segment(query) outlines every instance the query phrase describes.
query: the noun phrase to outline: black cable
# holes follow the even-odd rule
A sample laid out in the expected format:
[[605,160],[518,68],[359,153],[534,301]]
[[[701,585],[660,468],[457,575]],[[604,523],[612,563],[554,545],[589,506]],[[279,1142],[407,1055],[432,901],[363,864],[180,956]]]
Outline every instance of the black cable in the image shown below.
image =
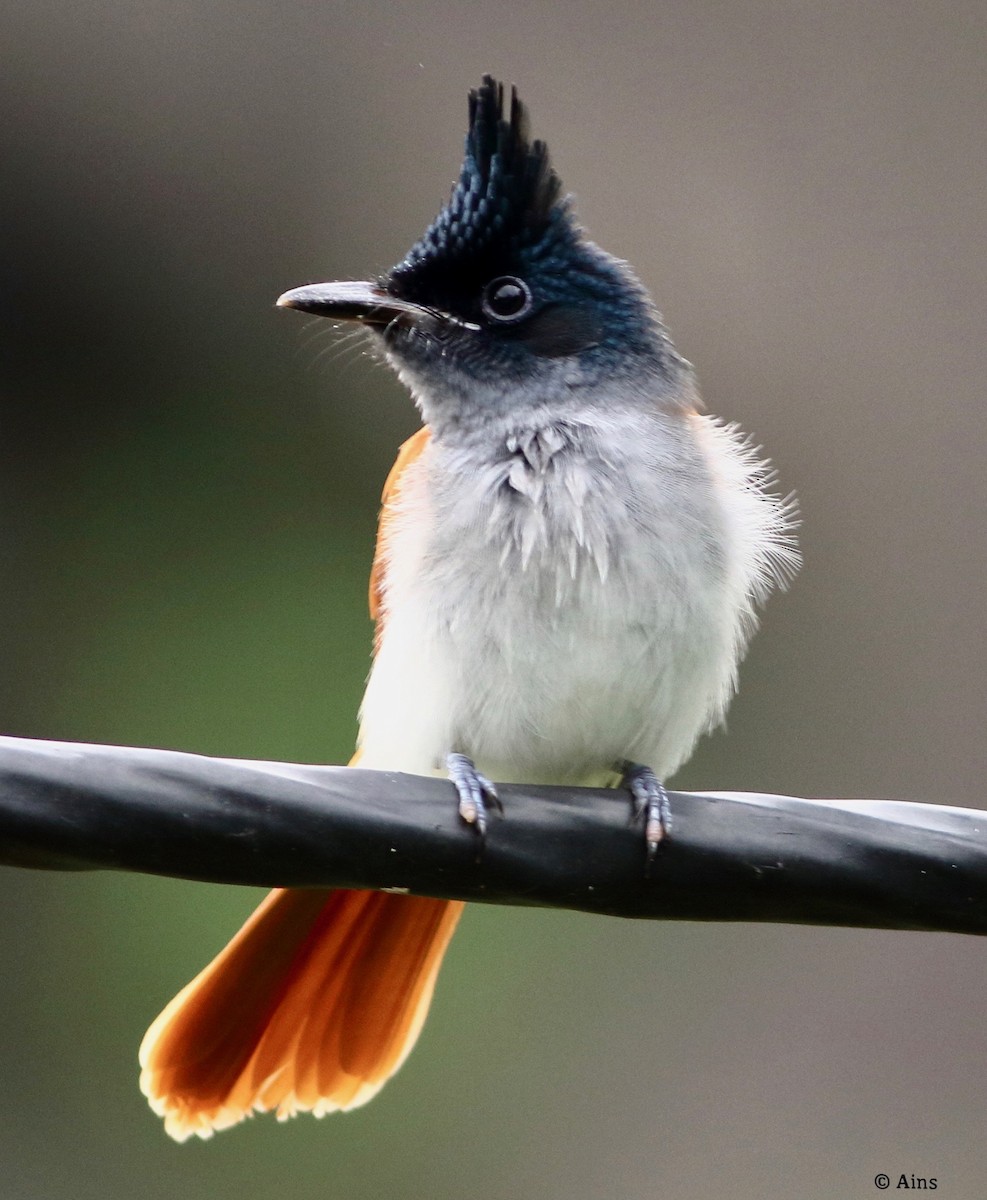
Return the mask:
[[493,812],[485,844],[458,818],[453,787],[441,779],[348,768],[218,759],[169,751],[40,741],[0,737],[0,864],[38,868],[127,870],[214,882],[271,886],[395,888],[443,897],[507,904],[551,906],[639,918],[761,921],[987,933],[987,812],[892,801],[817,801],[744,793],[670,793],[674,830],[647,876],[644,831],[630,822],[630,800],[621,791],[502,785],[503,816]]

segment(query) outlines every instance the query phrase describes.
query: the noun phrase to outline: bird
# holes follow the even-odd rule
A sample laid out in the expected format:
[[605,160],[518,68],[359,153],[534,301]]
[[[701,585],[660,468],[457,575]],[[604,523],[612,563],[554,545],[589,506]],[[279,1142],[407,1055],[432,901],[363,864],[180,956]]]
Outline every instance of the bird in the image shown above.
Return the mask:
[[[692,366],[676,350],[652,300],[629,266],[590,241],[518,94],[487,74],[470,96],[464,162],[446,205],[401,262],[374,280],[305,285],[284,293],[277,305],[359,326],[413,396],[423,424],[401,447],[385,484],[369,590],[375,650],[363,700],[354,765],[450,778],[466,838],[491,838],[498,781],[622,787],[642,825],[645,869],[657,870],[674,818],[663,782],[723,718],[760,606],[798,567],[796,503],[775,493],[774,471],[748,437],[703,409]],[[276,889],[233,939],[153,1022],[140,1048],[141,1088],[174,1139],[205,1138],[258,1112],[326,1114],[366,1104],[403,1063],[422,1029],[444,953],[465,905],[460,901],[373,891]]]

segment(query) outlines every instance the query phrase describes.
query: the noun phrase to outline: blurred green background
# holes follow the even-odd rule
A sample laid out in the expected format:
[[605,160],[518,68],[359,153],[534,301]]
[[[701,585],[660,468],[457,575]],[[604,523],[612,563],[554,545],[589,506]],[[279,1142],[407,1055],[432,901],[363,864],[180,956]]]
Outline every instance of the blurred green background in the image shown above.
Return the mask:
[[[371,639],[364,601],[379,489],[397,443],[416,426],[412,407],[391,375],[350,350],[336,357],[331,330],[271,307],[281,290],[311,280],[364,277],[395,262],[433,216],[458,168],[467,91],[486,69],[518,82],[594,237],[637,267],[699,375],[710,409],[751,429],[802,501],[806,566],[790,595],[774,600],[748,659],[728,732],[706,740],[676,785],[982,803],[987,414],[984,407],[986,16],[981,0],[931,5],[897,0],[475,4],[244,0],[8,0],[0,11],[2,148],[0,290],[0,728],[8,733],[309,761],[346,761]],[[0,1193],[4,1199],[239,1197],[670,1198],[870,1195],[877,1171],[937,1176],[942,1195],[982,1198],[987,1171],[984,946],[964,937],[807,929],[639,924],[553,913],[471,908],[451,952],[419,1050],[371,1107],[320,1122],[259,1119],[205,1144],[172,1146],[136,1088],[136,1049],[147,1022],[235,928],[257,898],[251,892],[137,877],[47,875],[3,872]]]

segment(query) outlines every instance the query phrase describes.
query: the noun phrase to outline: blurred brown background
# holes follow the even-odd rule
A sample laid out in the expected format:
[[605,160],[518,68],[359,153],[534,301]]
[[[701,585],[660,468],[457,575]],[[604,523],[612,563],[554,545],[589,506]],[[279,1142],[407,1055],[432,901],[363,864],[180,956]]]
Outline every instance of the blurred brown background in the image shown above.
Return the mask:
[[[981,1],[933,4],[893,0],[480,4],[242,0],[8,0],[2,10],[0,253],[0,729],[24,736],[166,746],[226,755],[342,762],[350,751],[370,638],[364,595],[379,488],[396,445],[416,421],[397,381],[351,352],[334,361],[330,332],[271,306],[281,290],[310,280],[364,276],[395,262],[434,214],[458,168],[468,90],[486,69],[518,82],[594,237],[635,264],[698,373],[711,409],[753,431],[802,500],[806,566],[789,596],[774,600],[745,668],[729,731],[706,741],[676,785],[982,803],[987,413],[984,406],[985,10]],[[136,1089],[136,1048],[148,1020],[228,936],[256,898],[247,892],[138,877],[76,876],[3,873],[0,1197],[50,1200],[128,1197],[459,1198],[830,1197],[871,1195],[876,1172],[937,1176],[941,1195],[982,1200],[986,1165],[985,946],[967,937],[807,929],[638,924],[560,914],[473,908],[454,944],[419,1051],[371,1107],[322,1122],[257,1120],[204,1145],[172,1146]]]

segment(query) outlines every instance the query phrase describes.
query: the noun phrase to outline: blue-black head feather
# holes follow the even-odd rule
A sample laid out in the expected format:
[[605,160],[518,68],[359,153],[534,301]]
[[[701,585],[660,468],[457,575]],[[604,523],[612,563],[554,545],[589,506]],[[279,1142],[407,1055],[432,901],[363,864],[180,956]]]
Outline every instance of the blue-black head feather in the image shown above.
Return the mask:
[[526,371],[525,357],[556,358],[589,353],[599,360],[608,353],[607,372],[630,366],[630,356],[660,357],[668,346],[651,301],[628,267],[600,249],[584,235],[550,160],[546,143],[530,136],[526,109],[512,86],[508,97],[503,86],[488,75],[469,98],[469,122],[462,169],[448,202],[405,258],[379,281],[388,294],[463,322],[477,334],[468,348],[464,342],[459,353],[471,355],[475,372],[488,367],[491,372]]
[[404,259],[388,275],[389,286],[404,297],[424,303],[461,307],[463,299],[492,277],[520,269],[530,257],[575,241],[579,235],[558,177],[551,164],[546,143],[530,137],[527,111],[513,86],[507,99],[503,85],[487,75],[469,97],[469,125],[461,174],[446,205]]

